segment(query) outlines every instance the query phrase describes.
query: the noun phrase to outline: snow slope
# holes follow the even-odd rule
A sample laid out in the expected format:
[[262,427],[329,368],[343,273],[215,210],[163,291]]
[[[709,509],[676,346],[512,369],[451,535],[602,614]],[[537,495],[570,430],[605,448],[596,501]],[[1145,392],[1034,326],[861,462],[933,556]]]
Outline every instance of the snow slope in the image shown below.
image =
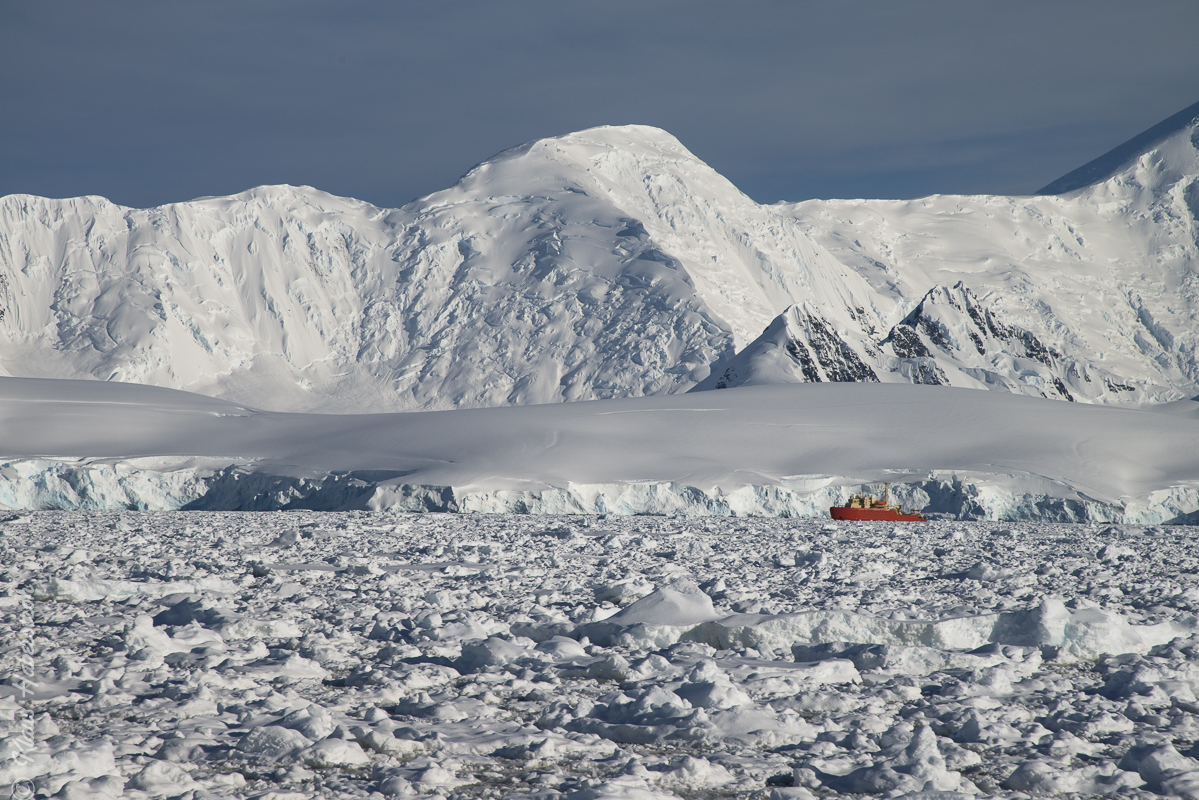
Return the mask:
[[1098,403],[1162,402],[1199,393],[1195,276],[1199,202],[1199,135],[1194,121],[1137,141],[1148,148],[1105,181],[1059,197],[933,197],[912,201],[818,201],[761,207],[663,131],[643,126],[603,127],[522,145],[476,167],[455,186],[391,211],[304,187],[275,186],[145,210],[123,208],[96,197],[55,200],[25,196],[0,197],[0,372],[15,376],[118,380],[182,388],[274,410],[371,411],[477,407],[664,394],[745,383],[852,379],[944,384]]
[[1191,109],[1167,121],[1172,132],[1161,140],[1159,127],[1133,142],[1153,145],[1134,154],[1122,146],[1100,162],[1120,169],[1100,182],[1055,197],[937,196],[907,201],[857,200],[810,201],[776,207],[800,223],[811,236],[904,310],[904,320],[891,320],[880,360],[883,369],[900,371],[918,382],[1004,389],[1025,394],[1091,402],[1160,402],[1194,395],[1199,384],[1199,124]]
[[1199,102],[1184,109],[1090,162],[1038,190],[1037,194],[1055,195],[1066,194],[1107,180],[1144,154],[1179,132],[1192,127],[1199,121]]
[[62,201],[17,195],[0,199],[0,272],[6,279],[0,367],[12,376],[100,378],[184,388],[278,409],[375,410],[485,406],[667,393],[687,388],[707,374],[709,364],[747,342],[779,311],[805,297],[830,308],[855,307],[872,319],[880,313],[867,283],[770,210],[756,205],[660,129],[631,126],[598,129],[523,145],[475,168],[454,187],[391,211],[303,187],[263,187],[228,198],[210,198],[145,210],[122,208],[95,196]]
[[171,390],[98,382],[0,378],[0,425],[5,431],[0,502],[17,507],[383,508],[558,513],[655,513],[825,516],[829,505],[866,483],[896,482],[895,494],[910,505],[962,517],[1182,522],[1199,509],[1199,404],[1190,401],[1138,409],[1061,403],[1012,395],[900,384],[835,384],[746,387],[717,392],[533,406],[378,415],[327,415],[266,412]]

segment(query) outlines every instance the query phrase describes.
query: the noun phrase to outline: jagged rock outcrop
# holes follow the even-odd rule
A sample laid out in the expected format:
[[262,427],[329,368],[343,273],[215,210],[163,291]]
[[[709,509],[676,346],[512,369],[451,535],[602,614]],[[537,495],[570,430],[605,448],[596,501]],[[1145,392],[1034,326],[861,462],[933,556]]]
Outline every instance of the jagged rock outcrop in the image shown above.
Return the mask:
[[729,388],[733,386],[786,383],[853,382],[878,382],[878,376],[868,362],[869,355],[860,351],[863,332],[857,329],[843,337],[829,321],[809,308],[797,305],[789,308],[773,320],[761,335],[734,357],[718,365],[709,377],[697,385],[692,391]]
[[879,346],[889,372],[897,372],[915,383],[983,388],[1002,387],[1017,394],[1032,394],[1074,401],[1076,393],[1090,399],[1102,393],[1103,385],[1088,388],[1095,383],[1086,367],[1045,345],[1031,331],[999,321],[1000,315],[983,303],[962,282],[950,287],[934,287],[902,321],[894,326]]

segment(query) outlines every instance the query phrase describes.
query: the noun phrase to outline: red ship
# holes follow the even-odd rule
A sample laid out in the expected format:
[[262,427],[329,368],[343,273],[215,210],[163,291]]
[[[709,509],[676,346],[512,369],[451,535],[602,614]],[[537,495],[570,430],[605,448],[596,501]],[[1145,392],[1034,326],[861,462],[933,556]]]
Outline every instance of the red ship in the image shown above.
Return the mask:
[[830,507],[830,516],[836,520],[877,521],[928,521],[917,511],[908,512],[900,506],[889,503],[889,484],[884,484],[884,498],[880,501],[869,495],[856,495],[851,497],[846,505]]

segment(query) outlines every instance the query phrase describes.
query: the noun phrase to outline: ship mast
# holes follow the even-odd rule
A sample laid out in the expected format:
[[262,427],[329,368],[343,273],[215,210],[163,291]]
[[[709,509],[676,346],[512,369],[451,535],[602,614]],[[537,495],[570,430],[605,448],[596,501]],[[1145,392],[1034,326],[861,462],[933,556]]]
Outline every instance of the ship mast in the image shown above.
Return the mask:
[[884,482],[884,506],[889,506],[889,482]]

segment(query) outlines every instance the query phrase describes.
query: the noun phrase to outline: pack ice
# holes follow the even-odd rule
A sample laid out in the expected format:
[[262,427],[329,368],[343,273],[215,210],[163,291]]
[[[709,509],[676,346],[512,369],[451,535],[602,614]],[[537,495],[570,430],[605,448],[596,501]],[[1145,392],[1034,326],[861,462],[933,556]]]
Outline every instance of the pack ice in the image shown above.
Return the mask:
[[77,512],[14,513],[0,519],[0,656],[0,782],[6,797],[116,798],[527,797],[552,798],[1081,797],[1199,797],[1199,540],[1193,527],[930,522],[892,525],[751,519],[292,512],[287,514]]

